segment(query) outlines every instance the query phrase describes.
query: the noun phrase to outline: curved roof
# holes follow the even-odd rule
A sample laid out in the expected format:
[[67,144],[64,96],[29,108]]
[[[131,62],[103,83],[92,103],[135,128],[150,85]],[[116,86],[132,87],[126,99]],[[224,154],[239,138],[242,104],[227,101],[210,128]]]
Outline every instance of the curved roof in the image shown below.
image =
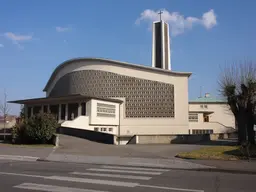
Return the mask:
[[64,67],[69,64],[73,62],[82,61],[93,61],[108,62],[117,65],[125,67],[130,67],[152,71],[157,71],[162,73],[171,74],[169,75],[185,76],[189,77],[192,73],[188,72],[176,72],[168,70],[157,68],[141,65],[124,62],[109,59],[101,58],[75,58],[66,61],[62,63],[58,66],[55,69],[47,83],[43,91],[46,91],[58,72]]

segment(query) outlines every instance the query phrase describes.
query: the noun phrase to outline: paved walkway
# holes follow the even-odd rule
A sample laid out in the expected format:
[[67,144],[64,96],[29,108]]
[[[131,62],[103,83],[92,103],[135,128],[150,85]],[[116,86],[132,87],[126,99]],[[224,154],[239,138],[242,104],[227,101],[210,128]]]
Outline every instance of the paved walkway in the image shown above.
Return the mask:
[[28,146],[6,144],[0,143],[0,159],[3,158],[5,157],[3,156],[18,156],[22,157],[23,156],[30,157],[45,158],[53,151],[53,147],[49,147],[31,146],[32,147]]
[[158,158],[173,159],[177,153],[182,152],[194,150],[203,147],[202,145],[179,145],[171,144],[173,145],[168,144],[148,145],[111,145],[93,142],[88,140],[70,136],[64,135],[60,135],[59,139],[60,145],[53,154],[64,154],[75,155],[98,156],[110,156],[129,157],[152,158]]
[[87,163],[103,164],[114,165],[130,165],[135,166],[158,167],[175,168],[179,169],[183,168],[188,169],[205,168],[209,168],[212,166],[206,166],[195,163],[191,163],[184,160],[178,159],[174,157],[178,152],[183,151],[187,151],[196,149],[202,147],[198,145],[136,145],[124,145],[120,146],[114,145],[110,145],[99,143],[94,142],[79,138],[69,136],[65,135],[60,135],[59,140],[61,145],[53,151],[45,160],[54,161],[66,162]]

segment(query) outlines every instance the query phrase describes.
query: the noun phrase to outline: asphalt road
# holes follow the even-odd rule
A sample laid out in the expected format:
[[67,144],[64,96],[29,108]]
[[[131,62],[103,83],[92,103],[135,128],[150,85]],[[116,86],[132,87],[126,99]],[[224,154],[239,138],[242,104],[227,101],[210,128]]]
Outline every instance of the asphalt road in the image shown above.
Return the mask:
[[252,192],[256,192],[256,175],[204,172],[151,168],[137,168],[129,166],[114,166],[87,164],[62,163],[50,162],[29,162],[1,160],[0,163],[0,191],[9,192],[49,191],[52,192],[114,192],[127,192],[131,191],[136,192],[182,192]]

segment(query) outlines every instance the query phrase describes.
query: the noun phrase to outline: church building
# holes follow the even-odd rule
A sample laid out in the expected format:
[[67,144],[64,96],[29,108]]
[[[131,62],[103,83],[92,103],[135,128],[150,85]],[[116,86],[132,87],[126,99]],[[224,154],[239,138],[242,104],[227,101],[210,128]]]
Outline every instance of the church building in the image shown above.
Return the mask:
[[189,134],[189,119],[188,80],[191,75],[191,72],[176,72],[172,70],[171,65],[169,30],[169,25],[165,22],[161,20],[153,23],[152,62],[152,67],[134,64],[102,58],[75,58],[64,62],[55,69],[43,90],[47,97],[13,101],[10,103],[24,104],[26,116],[28,117],[41,111],[49,112],[55,115],[62,128],[67,128],[69,132],[76,131],[84,131],[89,134],[94,134],[99,133],[107,138],[110,135],[114,137],[113,144],[126,144],[134,135],[160,135]]

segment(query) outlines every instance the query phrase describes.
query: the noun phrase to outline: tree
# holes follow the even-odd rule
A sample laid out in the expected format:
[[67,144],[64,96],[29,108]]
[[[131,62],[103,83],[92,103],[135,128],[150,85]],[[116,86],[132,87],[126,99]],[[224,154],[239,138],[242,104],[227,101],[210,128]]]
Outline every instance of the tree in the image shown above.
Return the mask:
[[5,89],[4,92],[4,100],[0,105],[0,111],[3,115],[4,119],[4,141],[6,137],[5,132],[6,134],[6,123],[8,114],[10,110],[10,108],[7,102],[7,95]]
[[20,113],[20,117],[23,121],[25,118],[25,109],[24,105],[21,105]]
[[255,133],[253,127],[254,127],[256,106],[256,63],[245,61],[246,62],[234,63],[227,67],[223,70],[219,81],[221,94],[225,97],[232,112],[234,114],[237,125],[238,131],[238,143],[241,144],[246,141],[252,144],[255,144]]

